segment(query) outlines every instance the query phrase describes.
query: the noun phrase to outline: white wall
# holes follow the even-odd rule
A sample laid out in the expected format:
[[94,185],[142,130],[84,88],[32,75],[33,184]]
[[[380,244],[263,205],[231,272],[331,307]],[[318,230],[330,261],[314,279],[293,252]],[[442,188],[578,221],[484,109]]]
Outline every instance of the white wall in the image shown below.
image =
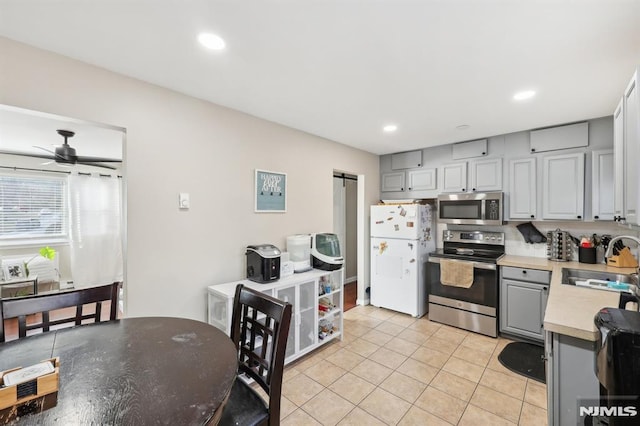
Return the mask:
[[[206,308],[205,286],[244,278],[244,247],[249,244],[269,242],[284,248],[286,235],[310,232],[328,232],[332,231],[333,175],[334,168],[365,177],[364,203],[369,206],[379,198],[379,161],[377,156],[190,97],[0,37],[0,103],[124,127],[127,131],[124,174],[127,186],[127,225],[128,231],[126,277],[127,316],[170,315],[204,320]],[[255,168],[288,173],[288,212],[284,214],[254,214],[253,185]],[[177,201],[179,192],[191,193],[191,210],[179,211]]]

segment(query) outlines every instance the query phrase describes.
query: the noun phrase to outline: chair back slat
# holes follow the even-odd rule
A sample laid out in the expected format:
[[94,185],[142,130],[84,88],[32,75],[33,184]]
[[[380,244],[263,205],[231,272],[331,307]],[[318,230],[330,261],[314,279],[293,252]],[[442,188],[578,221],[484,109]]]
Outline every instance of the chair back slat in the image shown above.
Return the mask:
[[269,418],[279,420],[283,369],[292,310],[292,305],[239,284],[236,288],[232,318],[231,338],[234,342],[238,351],[239,372],[245,374],[256,382],[269,395]]
[[[26,332],[40,328],[44,332],[49,332],[52,326],[71,323],[81,325],[83,321],[91,319],[95,322],[101,322],[101,306],[103,302],[110,301],[111,305],[109,320],[115,320],[117,316],[118,293],[121,282],[115,282],[111,284],[56,293],[44,294],[0,300],[0,315],[2,319],[0,326],[0,342],[5,342],[4,319],[18,318],[18,338],[26,337]],[[58,319],[52,321],[50,311],[67,308],[75,307],[75,316]],[[40,313],[42,317],[42,322],[27,324],[27,316]],[[83,314],[83,306],[95,303],[95,312],[91,314]]]

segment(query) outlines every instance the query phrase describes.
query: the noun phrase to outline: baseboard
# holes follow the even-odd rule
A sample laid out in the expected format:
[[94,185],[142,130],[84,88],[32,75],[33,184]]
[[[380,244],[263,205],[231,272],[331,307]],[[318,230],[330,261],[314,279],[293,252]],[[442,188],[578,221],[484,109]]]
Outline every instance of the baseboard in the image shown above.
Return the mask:
[[370,300],[368,299],[363,299],[365,300],[359,299],[356,300],[356,305],[365,306],[370,304]]

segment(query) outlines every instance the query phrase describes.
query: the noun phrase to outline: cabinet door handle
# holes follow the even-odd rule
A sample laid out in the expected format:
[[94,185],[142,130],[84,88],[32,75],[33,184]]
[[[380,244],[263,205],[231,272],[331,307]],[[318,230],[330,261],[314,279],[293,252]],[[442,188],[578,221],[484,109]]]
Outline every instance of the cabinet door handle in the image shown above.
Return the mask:
[[600,216],[596,215],[595,214],[594,219],[599,219],[599,217]]
[[466,188],[462,188],[462,192],[465,192],[466,190]]
[[535,148],[531,148],[531,152],[535,152]]
[[544,286],[546,287],[543,287],[543,290],[546,291],[548,290],[548,287]]
[[410,188],[409,186],[408,190],[412,190],[411,186]]
[[532,215],[529,216],[533,219],[534,217],[535,219],[535,215],[532,214]]
[[525,274],[528,272],[525,270],[523,270],[522,273]]
[[580,219],[583,217],[580,215],[578,215],[577,218]]
[[403,189],[405,188],[400,188],[401,191],[405,190]]
[[476,188],[472,188],[472,191],[475,192],[476,190]]

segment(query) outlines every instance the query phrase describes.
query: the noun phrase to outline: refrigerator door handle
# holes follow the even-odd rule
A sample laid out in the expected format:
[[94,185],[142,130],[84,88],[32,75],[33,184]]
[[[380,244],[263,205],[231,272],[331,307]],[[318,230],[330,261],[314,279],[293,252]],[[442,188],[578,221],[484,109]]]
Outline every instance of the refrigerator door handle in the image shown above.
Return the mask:
[[[464,260],[453,259],[447,258],[447,260],[450,260],[455,262],[468,263],[472,263],[475,269],[496,270],[497,268],[496,264],[479,262],[471,262]],[[441,258],[435,257],[428,257],[428,262],[432,263],[436,263],[440,264]]]

